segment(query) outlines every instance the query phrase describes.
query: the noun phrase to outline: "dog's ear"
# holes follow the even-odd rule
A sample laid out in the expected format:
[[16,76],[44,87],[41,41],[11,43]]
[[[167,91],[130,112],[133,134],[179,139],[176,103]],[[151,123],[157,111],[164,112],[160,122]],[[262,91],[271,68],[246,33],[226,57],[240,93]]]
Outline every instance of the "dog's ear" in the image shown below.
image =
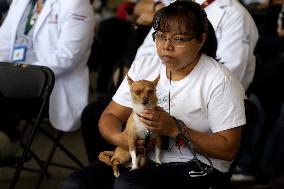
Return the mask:
[[132,85],[134,81],[130,78],[128,74],[127,73],[127,78],[129,86],[131,86]]
[[156,87],[160,78],[160,73],[155,80],[151,82],[155,85]]

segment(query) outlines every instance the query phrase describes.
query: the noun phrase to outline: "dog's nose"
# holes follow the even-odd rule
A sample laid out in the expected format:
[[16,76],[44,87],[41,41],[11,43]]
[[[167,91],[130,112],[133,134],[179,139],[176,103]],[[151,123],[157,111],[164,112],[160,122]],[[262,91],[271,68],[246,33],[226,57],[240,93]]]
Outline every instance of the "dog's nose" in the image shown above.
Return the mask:
[[143,105],[147,105],[149,100],[148,97],[143,97]]

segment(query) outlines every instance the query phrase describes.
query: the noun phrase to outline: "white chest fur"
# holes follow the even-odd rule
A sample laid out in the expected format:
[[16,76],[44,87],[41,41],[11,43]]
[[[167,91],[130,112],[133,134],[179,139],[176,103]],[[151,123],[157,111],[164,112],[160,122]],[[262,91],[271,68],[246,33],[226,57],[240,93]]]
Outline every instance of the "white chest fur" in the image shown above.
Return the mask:
[[134,117],[135,124],[138,137],[141,138],[145,138],[147,131],[147,130],[144,125],[139,119],[139,116],[135,114]]

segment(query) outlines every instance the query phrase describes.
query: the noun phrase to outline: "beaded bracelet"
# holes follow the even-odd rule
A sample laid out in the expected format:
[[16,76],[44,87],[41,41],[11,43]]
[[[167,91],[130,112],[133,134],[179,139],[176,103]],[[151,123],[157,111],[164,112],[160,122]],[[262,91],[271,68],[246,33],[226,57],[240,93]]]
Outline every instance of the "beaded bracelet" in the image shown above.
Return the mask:
[[180,149],[180,147],[186,147],[190,142],[191,144],[191,140],[189,134],[189,129],[188,129],[183,121],[175,118],[174,116],[173,118],[174,120],[178,129],[178,134],[175,138],[175,142],[176,146]]
[[188,147],[194,157],[193,158],[193,159],[197,164],[201,171],[190,171],[189,174],[192,177],[197,177],[206,175],[211,172],[212,172],[213,168],[214,168],[211,159],[204,155],[203,155],[207,160],[210,166],[209,168],[203,167],[199,162],[197,156],[197,149],[193,144],[190,137],[189,133],[189,129],[188,129],[183,121],[175,118],[175,117],[172,116],[178,128],[179,133],[178,134],[175,138],[175,142],[180,151],[180,148],[181,146],[186,147]]

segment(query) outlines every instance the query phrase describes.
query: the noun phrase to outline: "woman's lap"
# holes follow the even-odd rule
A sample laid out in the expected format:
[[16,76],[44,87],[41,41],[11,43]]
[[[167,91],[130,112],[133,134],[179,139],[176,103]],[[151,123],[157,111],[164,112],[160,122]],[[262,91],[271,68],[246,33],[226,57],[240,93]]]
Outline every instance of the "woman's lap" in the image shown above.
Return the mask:
[[115,179],[111,167],[101,162],[98,161],[82,169],[71,174],[68,178],[63,184],[63,189],[94,189],[98,188],[111,189],[113,188],[113,183]]
[[221,175],[210,176],[210,175],[203,177],[190,177],[189,171],[194,170],[198,171],[200,169],[192,162],[184,164],[173,164],[151,165],[134,171],[122,173],[120,177],[117,178],[114,184],[114,189],[126,189],[124,188],[133,189],[140,189],[162,188],[166,189],[167,188],[183,188],[187,187],[196,188],[207,188],[212,185],[215,179]]
[[198,177],[190,177],[189,172],[190,170],[194,169],[198,170],[195,165],[196,164],[191,163],[175,165],[176,164],[165,164],[159,165],[151,164],[137,170],[132,171],[128,171],[128,169],[124,169],[120,170],[121,175],[116,179],[113,174],[113,171],[111,167],[99,161],[74,173],[64,182],[63,189],[98,189],[102,188],[106,189],[110,188],[119,189],[146,189],[157,188],[183,188],[187,187],[198,188],[208,188],[209,185],[217,180],[221,179],[222,175],[219,171],[214,171],[206,176]]

